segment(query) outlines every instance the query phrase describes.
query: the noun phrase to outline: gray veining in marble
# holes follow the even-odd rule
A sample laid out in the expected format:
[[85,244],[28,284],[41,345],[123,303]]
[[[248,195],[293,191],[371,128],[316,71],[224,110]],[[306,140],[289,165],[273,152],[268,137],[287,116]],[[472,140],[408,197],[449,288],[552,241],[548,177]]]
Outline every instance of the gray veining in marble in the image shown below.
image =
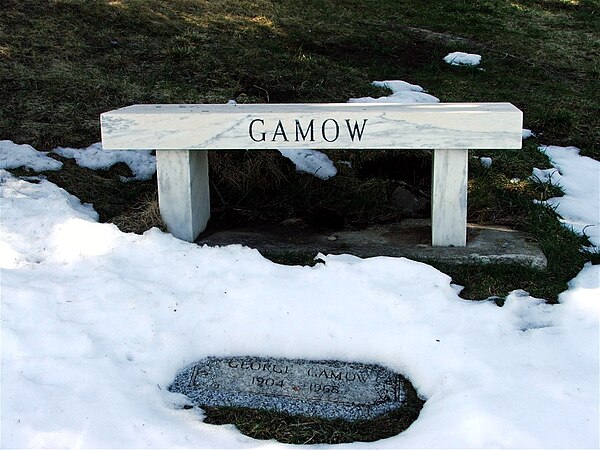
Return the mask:
[[157,150],[157,170],[159,205],[161,216],[171,234],[178,238],[192,243],[206,227],[210,216],[210,206],[208,160],[207,151],[193,151],[185,150],[167,151]]
[[[522,112],[509,103],[481,103],[477,104],[292,104],[246,105],[136,105],[105,113],[101,117],[103,146],[108,149],[209,149],[213,150],[236,149],[279,149],[303,146],[315,149],[462,149],[467,148],[490,149],[510,149],[521,148]],[[304,138],[297,127],[304,131],[311,128],[312,132]]]
[[468,150],[456,150],[436,149],[433,153],[433,169],[431,203],[432,246],[449,246],[462,247],[466,246],[467,212]]

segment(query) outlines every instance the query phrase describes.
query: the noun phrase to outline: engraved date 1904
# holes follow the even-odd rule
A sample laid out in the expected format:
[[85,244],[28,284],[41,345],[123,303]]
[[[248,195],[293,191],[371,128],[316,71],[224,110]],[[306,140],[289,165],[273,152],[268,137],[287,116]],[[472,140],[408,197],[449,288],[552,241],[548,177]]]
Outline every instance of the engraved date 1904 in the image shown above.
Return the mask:
[[283,387],[284,385],[284,380],[277,380],[272,378],[258,377],[253,377],[252,380],[252,384],[256,385],[260,387],[267,387],[276,386]]

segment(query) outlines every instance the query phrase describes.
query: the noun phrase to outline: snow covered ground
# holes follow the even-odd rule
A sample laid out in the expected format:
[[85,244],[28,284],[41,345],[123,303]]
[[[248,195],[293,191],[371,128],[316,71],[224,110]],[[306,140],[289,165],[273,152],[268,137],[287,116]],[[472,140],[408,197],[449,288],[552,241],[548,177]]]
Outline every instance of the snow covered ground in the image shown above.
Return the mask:
[[468,448],[515,447],[560,448],[598,447],[598,410],[599,298],[598,267],[587,266],[560,298],[560,305],[550,306],[520,290],[512,293],[502,309],[491,302],[463,301],[447,276],[427,265],[400,258],[361,259],[349,256],[320,256],[325,262],[314,267],[286,267],[265,260],[257,251],[237,245],[220,248],[197,247],[154,229],[141,236],[123,233],[113,225],[97,223],[93,210],[47,180],[23,181],[1,171],[2,256],[2,447],[112,447],[127,448],[150,447],[276,447],[280,444],[256,441],[241,435],[233,427],[204,425],[198,411],[176,409],[183,399],[165,390],[179,369],[208,355],[253,355],[379,363],[407,375],[426,402],[418,420],[403,434],[367,446],[375,448],[455,447]]
[[[188,244],[154,228],[141,236],[120,232],[114,225],[98,223],[95,210],[42,177],[17,178],[0,169],[1,356],[2,360],[1,448],[275,448],[288,447],[273,441],[258,441],[242,435],[232,426],[204,425],[201,411],[179,409],[186,399],[165,390],[179,369],[206,356],[248,355],[316,359],[334,359],[380,364],[406,375],[426,402],[418,420],[404,433],[381,441],[340,446],[355,448],[599,448],[600,267],[587,264],[553,307],[521,290],[510,293],[503,308],[491,301],[477,302],[463,300],[448,276],[427,265],[402,258],[319,255],[324,262],[313,267],[283,266],[267,261],[255,250],[243,246],[211,247]],[[595,176],[579,176],[585,166],[571,166],[561,155],[582,159],[573,150],[550,155],[561,172],[566,194],[580,201],[575,210],[598,211],[598,200],[583,186]],[[1,168],[25,166],[58,170],[45,153],[0,140]]]
[[566,192],[564,196],[549,199],[545,203],[556,210],[561,217],[561,222],[579,234],[587,236],[592,245],[587,249],[596,252],[600,251],[600,162],[590,158],[580,156],[578,147],[541,146],[540,150],[548,156],[555,168],[551,169],[540,169],[534,168],[533,178],[541,182],[548,182],[562,188]]

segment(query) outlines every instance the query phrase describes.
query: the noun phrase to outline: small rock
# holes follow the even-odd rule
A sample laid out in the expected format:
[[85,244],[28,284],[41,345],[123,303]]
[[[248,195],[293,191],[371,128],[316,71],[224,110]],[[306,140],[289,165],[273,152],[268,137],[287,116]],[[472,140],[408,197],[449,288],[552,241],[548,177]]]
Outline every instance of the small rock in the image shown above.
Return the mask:
[[401,214],[405,217],[412,218],[420,217],[427,213],[429,208],[429,201],[421,196],[415,194],[409,190],[399,185],[393,192],[390,199],[392,206],[398,209]]

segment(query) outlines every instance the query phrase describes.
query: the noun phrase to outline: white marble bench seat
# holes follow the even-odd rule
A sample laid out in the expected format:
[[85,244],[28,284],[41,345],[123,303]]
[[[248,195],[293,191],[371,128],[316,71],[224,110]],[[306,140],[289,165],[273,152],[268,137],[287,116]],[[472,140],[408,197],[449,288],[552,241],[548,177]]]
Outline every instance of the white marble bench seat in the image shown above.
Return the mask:
[[522,112],[510,103],[393,104],[344,103],[340,104],[154,105],[135,105],[101,114],[102,141],[104,149],[155,149],[157,154],[159,201],[161,214],[170,232],[181,240],[194,241],[206,227],[210,214],[207,150],[229,150],[234,149],[261,150],[305,147],[318,150],[340,149],[353,150],[376,149],[430,149],[434,151],[432,187],[432,246],[466,246],[467,170],[468,149],[521,149]]

